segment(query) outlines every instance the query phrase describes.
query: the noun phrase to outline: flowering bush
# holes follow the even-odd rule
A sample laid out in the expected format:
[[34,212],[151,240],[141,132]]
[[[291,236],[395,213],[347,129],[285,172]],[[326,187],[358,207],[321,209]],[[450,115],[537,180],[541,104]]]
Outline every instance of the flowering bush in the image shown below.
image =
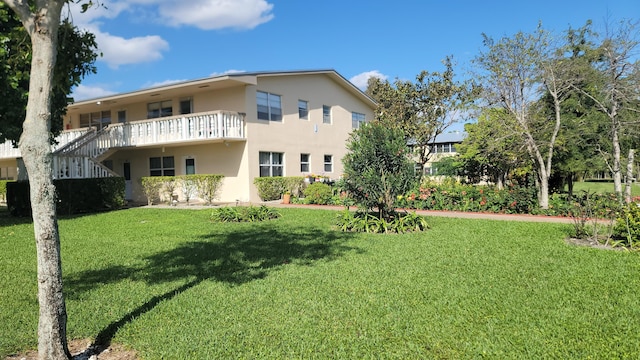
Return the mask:
[[513,186],[503,189],[499,189],[489,186],[465,185],[452,181],[446,181],[440,185],[429,181],[423,181],[418,188],[412,190],[398,199],[398,205],[405,208],[433,210],[463,211],[509,213],[531,213],[537,203],[535,190],[520,186]]

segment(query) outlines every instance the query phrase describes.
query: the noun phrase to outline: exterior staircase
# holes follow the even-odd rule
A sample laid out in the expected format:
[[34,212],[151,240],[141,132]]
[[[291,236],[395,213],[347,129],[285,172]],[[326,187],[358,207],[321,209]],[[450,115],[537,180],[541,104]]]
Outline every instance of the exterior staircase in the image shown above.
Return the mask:
[[[209,141],[238,140],[245,140],[244,123],[244,114],[231,111],[218,110],[214,111],[124,123],[112,124],[100,130],[93,128],[64,132],[57,138],[59,145],[53,147],[53,175],[55,179],[70,179],[120,176],[101,163],[113,153],[123,148],[154,146],[170,144]],[[17,149],[7,149],[18,158],[18,180],[27,180],[26,170],[19,156]]]

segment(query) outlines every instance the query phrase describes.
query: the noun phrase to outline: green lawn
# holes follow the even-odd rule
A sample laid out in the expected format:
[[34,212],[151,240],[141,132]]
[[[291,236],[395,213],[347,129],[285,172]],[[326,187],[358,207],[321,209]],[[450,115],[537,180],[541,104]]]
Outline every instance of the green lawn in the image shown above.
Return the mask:
[[[614,193],[614,187],[613,182],[575,182],[574,185],[574,192],[586,191],[598,193]],[[634,183],[632,186],[632,196],[640,196],[640,184]],[[624,183],[623,185],[623,193],[624,191]],[[566,185],[564,190],[567,190]]]
[[[207,221],[211,210],[133,209],[61,220],[63,266],[69,318],[69,338],[100,338],[138,350],[143,359],[307,358],[361,359],[576,358],[640,358],[640,257],[637,253],[597,250],[566,245],[563,240],[572,225],[438,218],[429,218],[432,229],[422,234],[398,235],[343,234],[330,229],[336,214],[328,210],[282,209],[283,218],[260,224],[214,224]],[[34,242],[30,223],[11,225],[6,213],[0,212],[0,357],[36,346],[37,313]]]

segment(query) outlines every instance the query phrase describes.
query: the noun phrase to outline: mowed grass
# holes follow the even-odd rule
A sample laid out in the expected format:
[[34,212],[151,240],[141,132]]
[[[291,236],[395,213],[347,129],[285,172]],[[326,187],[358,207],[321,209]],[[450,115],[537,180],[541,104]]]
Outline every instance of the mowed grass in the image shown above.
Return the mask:
[[[613,182],[574,182],[574,193],[577,193],[581,191],[587,191],[590,193],[614,193],[614,186]],[[631,188],[632,188],[632,196],[640,196],[640,184],[634,183]],[[624,185],[623,183],[623,193],[624,191]],[[565,191],[567,188],[565,185]]]
[[[389,235],[344,234],[331,229],[336,213],[322,210],[282,209],[283,218],[265,223],[215,224],[208,222],[210,210],[132,209],[60,220],[64,277],[69,317],[69,338],[98,338],[103,342],[116,342],[137,350],[143,359],[212,359],[216,358],[263,359],[303,358],[308,359],[348,359],[591,358],[640,358],[640,256],[636,253],[598,250],[567,245],[564,241],[572,225],[441,218],[428,218],[433,229],[421,234]],[[0,357],[36,346],[37,309],[34,242],[30,223],[14,224],[0,212]]]

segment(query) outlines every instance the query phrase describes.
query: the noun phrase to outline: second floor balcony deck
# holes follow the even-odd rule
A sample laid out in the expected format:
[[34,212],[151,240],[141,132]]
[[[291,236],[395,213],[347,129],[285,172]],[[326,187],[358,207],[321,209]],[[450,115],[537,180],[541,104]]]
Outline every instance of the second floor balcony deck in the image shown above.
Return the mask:
[[[86,156],[96,157],[110,149],[126,147],[137,147],[170,144],[199,142],[215,140],[246,140],[245,131],[244,114],[236,112],[219,110],[209,112],[197,113],[168,117],[112,124],[98,131],[92,128],[77,129],[64,131],[56,138],[57,144],[52,146],[52,151],[63,154],[73,153]],[[0,158],[17,158],[21,156],[19,149],[13,147],[10,141],[0,144]]]

